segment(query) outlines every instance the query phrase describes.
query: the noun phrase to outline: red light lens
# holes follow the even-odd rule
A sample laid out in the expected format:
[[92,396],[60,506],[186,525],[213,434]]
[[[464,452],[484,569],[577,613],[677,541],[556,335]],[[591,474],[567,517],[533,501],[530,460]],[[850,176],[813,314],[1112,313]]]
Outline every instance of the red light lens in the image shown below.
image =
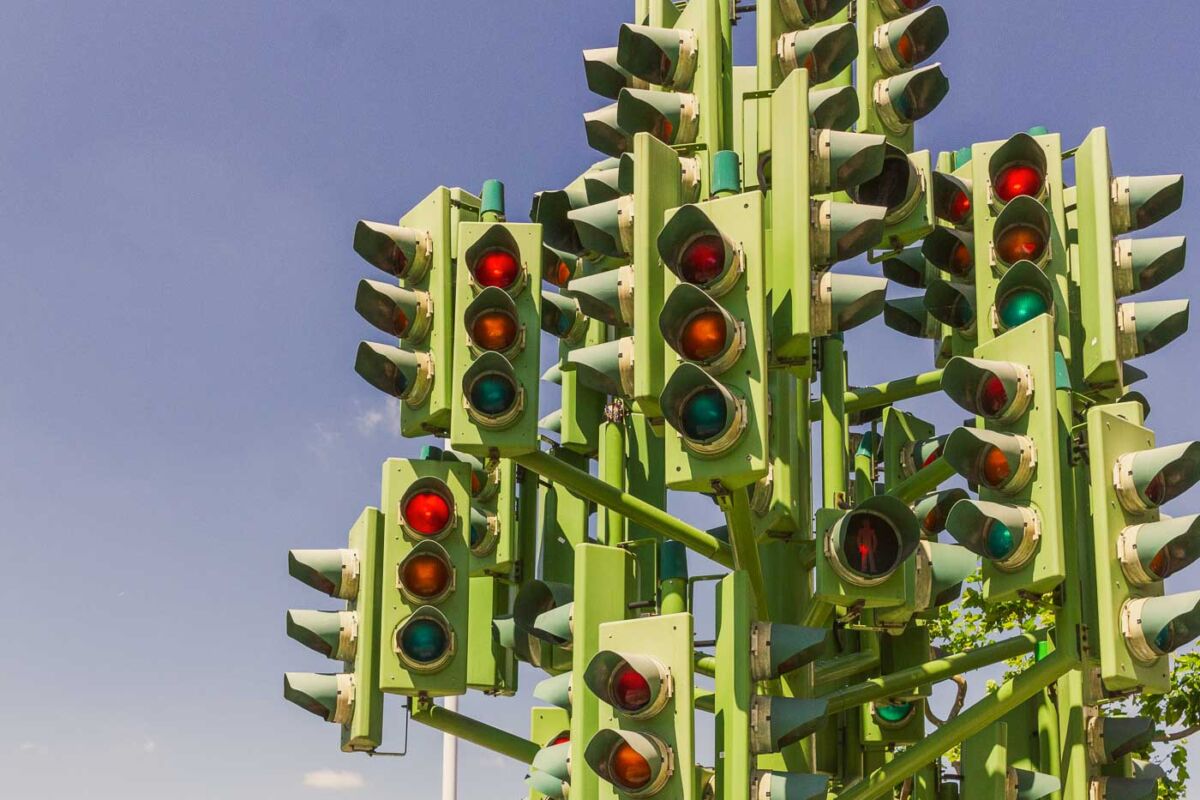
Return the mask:
[[618,669],[611,681],[614,702],[620,710],[628,712],[636,712],[647,706],[651,701],[651,690],[648,680],[638,672],[626,665]]
[[998,448],[990,446],[983,456],[983,474],[984,482],[991,488],[997,488],[1004,485],[1013,472],[1005,454]]
[[498,249],[491,249],[481,254],[476,260],[472,268],[472,274],[479,285],[486,287],[493,286],[506,289],[515,283],[521,266],[515,256],[506,250]]
[[993,418],[1001,415],[1009,403],[1009,397],[1002,380],[994,375],[989,375],[981,385],[978,394],[978,401],[981,412],[984,416]]
[[1038,261],[1044,253],[1046,242],[1041,231],[1031,226],[1023,224],[1014,224],[1005,229],[996,239],[996,251],[999,258],[1006,264],[1010,265],[1022,260]]
[[651,779],[651,769],[647,760],[626,742],[622,742],[614,750],[610,758],[610,763],[613,776],[622,787],[635,790],[639,789],[647,785]]
[[929,454],[921,464],[921,468],[927,467],[942,455],[942,447],[938,447],[929,453]]
[[956,244],[950,256],[948,266],[951,274],[961,277],[967,275],[972,271],[974,263],[974,257],[972,251],[964,243],[960,242]]
[[971,213],[972,207],[972,203],[971,199],[965,192],[958,190],[951,198],[948,211],[949,217],[949,221],[955,224],[959,224],[965,221]]
[[679,270],[682,278],[691,283],[703,285],[709,283],[720,275],[725,265],[725,247],[723,239],[718,234],[707,234],[696,237],[685,248],[680,258]]
[[561,287],[565,287],[572,277],[572,271],[570,266],[564,261],[560,261],[548,273],[549,280],[555,285]]
[[897,57],[903,64],[911,66],[914,60],[915,46],[911,36],[906,31],[897,42],[894,49]]
[[1144,493],[1146,499],[1156,507],[1162,505],[1166,500],[1166,481],[1163,472],[1160,472],[1147,484]]
[[724,348],[727,334],[726,320],[720,312],[713,310],[706,310],[696,314],[686,323],[680,336],[680,350],[686,358],[697,361],[706,361],[720,354]]
[[475,317],[471,328],[472,341],[480,348],[491,351],[503,351],[512,346],[517,336],[517,321],[506,312],[496,310],[482,312]]
[[547,746],[553,746],[569,742],[570,740],[570,736],[569,731],[563,731],[555,736],[548,744]]
[[404,505],[403,512],[406,523],[414,531],[425,536],[437,534],[444,530],[451,517],[451,504],[444,495],[433,491],[419,491],[410,496]]
[[1045,177],[1039,170],[1032,166],[1024,164],[1014,164],[1004,168],[997,174],[994,185],[995,194],[1002,202],[1007,203],[1019,196],[1036,196],[1041,192]]
[[434,555],[422,554],[409,559],[404,564],[401,576],[402,583],[412,594],[427,600],[443,593],[450,582],[450,569],[444,560]]

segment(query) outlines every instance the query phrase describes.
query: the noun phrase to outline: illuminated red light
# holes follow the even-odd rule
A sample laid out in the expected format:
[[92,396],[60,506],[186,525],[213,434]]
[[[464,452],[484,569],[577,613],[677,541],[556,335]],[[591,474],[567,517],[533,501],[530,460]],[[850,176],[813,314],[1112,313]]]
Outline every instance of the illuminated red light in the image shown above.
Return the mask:
[[983,383],[980,388],[978,397],[981,412],[984,416],[993,417],[999,416],[1005,409],[1010,401],[1003,382],[996,375],[990,375]]
[[410,496],[404,506],[403,512],[406,523],[414,531],[423,535],[434,535],[443,531],[451,518],[451,507],[449,501],[440,493],[432,491],[419,491]]
[[690,242],[681,254],[679,266],[681,277],[688,282],[702,285],[710,282],[720,275],[725,263],[725,248],[723,239],[718,234],[705,234],[697,237]]
[[476,260],[472,269],[472,274],[479,285],[487,287],[493,286],[505,289],[513,285],[516,281],[520,268],[519,262],[513,254],[504,249],[491,249],[481,254]]
[[635,712],[647,706],[651,700],[651,688],[646,678],[637,671],[628,666],[622,666],[612,678],[612,689],[615,704],[622,710],[628,712]]
[[949,217],[949,221],[955,224],[960,224],[966,220],[971,213],[972,207],[972,203],[971,199],[964,191],[958,190],[954,194],[950,201],[948,211]]
[[1002,202],[1007,203],[1019,196],[1036,196],[1041,192],[1045,177],[1037,168],[1024,164],[1013,164],[1003,169],[997,174],[994,185],[994,191],[996,195]]

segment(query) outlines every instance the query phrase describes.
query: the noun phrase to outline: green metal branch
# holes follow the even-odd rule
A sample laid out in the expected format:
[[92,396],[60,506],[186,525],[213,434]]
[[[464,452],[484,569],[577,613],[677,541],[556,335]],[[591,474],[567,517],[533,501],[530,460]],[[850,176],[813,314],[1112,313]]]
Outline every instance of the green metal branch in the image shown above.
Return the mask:
[[894,787],[940,757],[952,747],[981,731],[993,722],[1028,700],[1058,679],[1078,666],[1078,661],[1065,651],[1057,652],[1001,685],[996,692],[987,695],[967,710],[930,735],[911,745],[883,767],[873,772],[864,780],[837,795],[838,800],[877,800],[891,795]]
[[907,503],[911,503],[923,496],[933,491],[942,483],[955,475],[955,470],[943,457],[939,457],[928,465],[920,469],[913,475],[893,487],[887,494]]
[[524,738],[437,705],[429,698],[415,698],[411,711],[411,719],[525,764],[531,764],[540,747],[536,743]]
[[[843,402],[845,412],[849,414],[886,406],[904,400],[937,392],[941,389],[942,369],[865,387],[851,389],[845,393]],[[810,404],[810,414],[812,418],[819,417],[821,406],[819,401]]]
[[697,652],[694,656],[693,667],[695,672],[708,677],[715,677],[717,669],[717,657]]
[[835,685],[855,676],[878,669],[881,663],[878,652],[854,652],[815,662],[813,678],[814,686],[818,688]]
[[859,683],[839,690],[827,695],[830,712],[840,711],[875,701],[889,698],[912,690],[918,687],[950,678],[956,675],[1023,655],[1034,651],[1039,640],[1039,635],[1028,633],[966,652],[951,655],[910,668]]
[[735,569],[744,570],[747,574],[757,608],[757,619],[767,619],[770,607],[765,585],[749,500],[748,490],[743,488],[718,496],[718,504],[726,515],[727,527],[733,551]]
[[665,511],[562,461],[541,450],[513,457],[519,465],[563,486],[572,492],[607,509],[612,509],[627,519],[672,539],[728,568],[733,568],[734,562],[730,546],[710,534],[686,523]]

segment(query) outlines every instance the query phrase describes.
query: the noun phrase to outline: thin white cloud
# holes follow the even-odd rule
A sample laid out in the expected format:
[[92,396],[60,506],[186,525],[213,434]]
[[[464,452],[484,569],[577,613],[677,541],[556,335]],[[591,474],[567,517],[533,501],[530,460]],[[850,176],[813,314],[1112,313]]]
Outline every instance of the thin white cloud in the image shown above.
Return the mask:
[[17,749],[19,753],[43,756],[48,754],[50,748],[46,744],[31,742],[22,742]]
[[150,739],[146,739],[143,744],[143,751],[147,753],[151,753],[155,752],[157,748],[157,744],[155,740]]
[[304,775],[303,783],[306,787],[318,789],[344,790],[349,789],[359,789],[365,787],[365,782],[361,774],[356,772],[325,769],[309,772]]
[[360,408],[354,419],[354,423],[357,430],[362,436],[372,436],[381,432],[394,434],[398,433],[399,401],[393,398],[389,398],[382,403],[368,408]]

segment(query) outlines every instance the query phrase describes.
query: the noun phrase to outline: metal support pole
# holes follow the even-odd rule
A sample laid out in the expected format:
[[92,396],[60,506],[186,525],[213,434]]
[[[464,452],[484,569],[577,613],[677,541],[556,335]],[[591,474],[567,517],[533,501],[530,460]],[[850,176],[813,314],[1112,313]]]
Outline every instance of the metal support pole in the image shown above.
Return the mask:
[[626,518],[672,539],[726,567],[733,568],[734,563],[730,547],[710,534],[683,522],[665,511],[604,482],[542,451],[534,451],[513,458],[518,464],[603,507],[615,509]]
[[995,693],[987,695],[968,709],[930,735],[909,746],[884,767],[871,773],[865,780],[838,795],[838,800],[877,800],[891,795],[894,787],[940,757],[952,747],[982,730],[988,725],[1028,700],[1060,677],[1078,666],[1078,662],[1064,651],[1059,651],[1003,684]]
[[901,500],[906,503],[911,503],[936,489],[940,484],[957,474],[952,466],[940,456],[928,465],[918,470],[915,474],[895,485],[887,494]]
[[877,678],[872,679],[838,690],[826,696],[829,704],[828,711],[832,713],[905,693],[921,686],[944,680],[956,675],[1035,651],[1039,638],[1035,634],[1024,634],[967,652],[955,654]]
[[[935,370],[870,386],[851,389],[846,392],[843,402],[846,413],[854,413],[886,406],[903,400],[938,392],[941,388],[942,370]],[[811,412],[815,417],[820,411],[819,404],[813,403]]]
[[695,672],[710,677],[715,677],[717,669],[717,658],[713,656],[698,652],[694,656],[693,668]]
[[845,502],[847,478],[844,399],[845,389],[844,347],[841,336],[833,335],[821,339],[822,365],[820,383],[823,505],[828,508],[842,507]]
[[[442,795],[442,800],[457,800],[457,774],[458,756],[457,737],[450,733],[443,733]],[[459,697],[453,694],[444,699],[444,708],[450,712],[457,713]]]
[[435,705],[429,697],[414,698],[411,713],[411,719],[520,762],[529,765],[540,748],[537,743],[448,709]]
[[834,686],[857,675],[874,671],[880,667],[880,661],[879,654],[875,652],[862,652],[858,653],[850,653],[815,662],[813,680],[815,688]]
[[[609,421],[603,424],[603,442],[600,454],[600,471],[604,481],[611,486],[623,492],[625,488],[625,473],[626,461],[624,429],[618,422]],[[610,546],[616,546],[626,540],[625,519],[619,512],[610,507],[605,510],[601,542]]]
[[764,583],[762,568],[751,515],[748,490],[745,488],[717,495],[717,502],[725,514],[730,541],[733,549],[734,569],[745,571],[755,600],[757,619],[767,619],[770,609]]

